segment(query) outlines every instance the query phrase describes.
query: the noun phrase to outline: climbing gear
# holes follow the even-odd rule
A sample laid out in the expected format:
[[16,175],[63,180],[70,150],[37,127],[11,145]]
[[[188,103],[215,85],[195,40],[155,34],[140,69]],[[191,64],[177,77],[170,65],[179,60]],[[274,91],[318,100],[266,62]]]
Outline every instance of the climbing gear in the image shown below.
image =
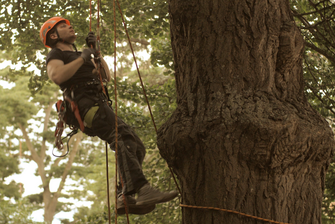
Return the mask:
[[168,192],[160,192],[159,190],[155,189],[148,183],[143,186],[143,187],[139,189],[138,194],[136,205],[141,206],[139,205],[144,205],[157,204],[167,202],[173,199],[178,196],[178,192],[174,191]]
[[64,101],[60,100],[58,100],[56,104],[55,104],[57,112],[58,112],[58,116],[59,120],[57,123],[55,133],[55,146],[59,149],[57,150],[61,150],[63,149],[63,145],[61,137],[64,130],[64,123],[66,122],[65,119],[65,105]]
[[[55,104],[58,115],[59,120],[57,123],[55,131],[55,145],[59,151],[63,151],[64,147],[63,144],[63,140],[68,137],[70,137],[68,141],[70,141],[70,140],[74,134],[75,135],[78,131],[78,128],[75,127],[71,129],[73,131],[66,136],[67,137],[61,138],[63,131],[65,127],[66,121],[66,105],[65,101],[59,100],[58,100],[56,104]],[[54,154],[54,150],[53,148],[52,154],[56,157],[64,157],[68,154],[69,150],[69,146],[67,144],[67,151],[64,155],[58,156]]]
[[188,205],[180,204],[181,207],[188,208],[201,209],[210,210],[221,211],[225,212],[232,213],[246,217],[247,217],[258,220],[271,223],[278,224],[291,224],[289,223],[282,222],[276,221],[275,221],[268,219],[262,218],[239,212],[233,210],[223,209],[213,207],[197,206],[192,206]]
[[80,58],[81,56],[84,60],[84,64],[85,63],[91,60],[92,56],[91,58],[91,55],[96,53],[96,50],[92,48],[87,48],[89,49],[84,49],[82,52]]
[[[63,139],[67,138],[69,136],[71,140],[71,137],[78,132],[78,128],[72,125],[73,121],[71,121],[71,117],[69,117],[67,112],[67,108],[70,107],[73,114],[74,114],[75,118],[77,121],[82,132],[83,130],[84,132],[85,127],[79,113],[79,109],[76,103],[68,97],[64,95],[63,96],[63,100],[58,100],[55,105],[58,115],[58,120],[55,131],[55,144],[56,148],[60,151],[62,151],[64,147],[63,144]],[[70,127],[73,131],[64,138],[61,137],[67,123],[71,126]],[[69,151],[69,149],[67,146],[67,152],[65,155],[61,156],[57,156],[53,154],[54,156],[59,157],[63,157],[67,155]]]
[[[47,38],[47,36],[48,32],[60,22],[65,21],[66,24],[71,25],[69,21],[70,20],[65,19],[61,17],[53,17],[48,20],[41,26],[40,33],[40,38],[42,42],[46,47],[51,48],[51,47],[46,44]],[[59,38],[58,31],[57,33],[57,34]]]
[[125,214],[126,212],[126,206],[125,206],[123,197],[125,197],[126,205],[127,203],[128,213],[131,214],[136,214],[141,215],[149,213],[155,209],[155,204],[148,205],[144,205],[140,206],[136,204],[136,200],[134,196],[128,195],[119,194],[117,201],[117,213],[121,215]]

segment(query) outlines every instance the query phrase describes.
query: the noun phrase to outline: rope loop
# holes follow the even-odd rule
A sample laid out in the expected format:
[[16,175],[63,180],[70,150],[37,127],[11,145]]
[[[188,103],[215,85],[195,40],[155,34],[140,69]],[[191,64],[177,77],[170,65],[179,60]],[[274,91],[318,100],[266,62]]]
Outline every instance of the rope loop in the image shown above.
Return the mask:
[[242,216],[247,217],[258,220],[271,223],[280,224],[289,224],[291,223],[280,222],[272,220],[259,217],[247,214],[232,210],[224,209],[213,207],[198,206],[194,206],[182,204],[180,204],[180,206],[186,208],[201,209],[214,210],[226,212],[231,213],[237,214]]

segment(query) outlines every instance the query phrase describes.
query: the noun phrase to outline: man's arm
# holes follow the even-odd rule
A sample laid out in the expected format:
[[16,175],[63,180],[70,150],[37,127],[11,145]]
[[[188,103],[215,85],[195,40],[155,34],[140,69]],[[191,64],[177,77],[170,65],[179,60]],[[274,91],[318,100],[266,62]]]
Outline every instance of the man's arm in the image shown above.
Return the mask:
[[49,77],[55,84],[59,85],[64,82],[71,78],[76,72],[84,63],[84,58],[80,57],[75,60],[65,65],[63,61],[57,59],[53,59],[48,63],[47,68],[47,72]]

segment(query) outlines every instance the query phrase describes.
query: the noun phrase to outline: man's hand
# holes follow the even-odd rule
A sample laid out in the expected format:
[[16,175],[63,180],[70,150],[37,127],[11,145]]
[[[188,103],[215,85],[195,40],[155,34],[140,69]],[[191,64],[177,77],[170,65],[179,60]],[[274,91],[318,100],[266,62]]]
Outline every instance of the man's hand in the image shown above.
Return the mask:
[[96,35],[95,37],[94,32],[89,32],[88,35],[85,40],[86,40],[87,45],[90,49],[92,46],[95,50],[96,46]]
[[91,60],[92,58],[91,54],[92,56],[92,54],[94,55],[96,51],[95,49],[89,48],[88,49],[84,49],[81,55],[81,56],[84,60],[85,63]]

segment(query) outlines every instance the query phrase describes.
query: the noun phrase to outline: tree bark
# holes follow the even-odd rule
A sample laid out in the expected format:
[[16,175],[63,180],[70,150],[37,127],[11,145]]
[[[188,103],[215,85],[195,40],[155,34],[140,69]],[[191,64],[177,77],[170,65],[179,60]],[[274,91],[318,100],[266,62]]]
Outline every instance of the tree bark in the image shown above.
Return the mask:
[[[169,120],[159,129],[158,144],[161,153],[177,175],[182,189],[182,203],[195,206],[207,206],[233,210],[267,219],[295,224],[308,223],[321,223],[321,204],[324,187],[325,174],[333,153],[334,143],[333,134],[328,124],[309,104],[304,94],[302,62],[303,39],[293,20],[288,0],[170,0],[171,39],[174,56],[178,107]],[[263,223],[265,222],[230,213],[188,208],[183,208],[183,219],[186,224]]]

